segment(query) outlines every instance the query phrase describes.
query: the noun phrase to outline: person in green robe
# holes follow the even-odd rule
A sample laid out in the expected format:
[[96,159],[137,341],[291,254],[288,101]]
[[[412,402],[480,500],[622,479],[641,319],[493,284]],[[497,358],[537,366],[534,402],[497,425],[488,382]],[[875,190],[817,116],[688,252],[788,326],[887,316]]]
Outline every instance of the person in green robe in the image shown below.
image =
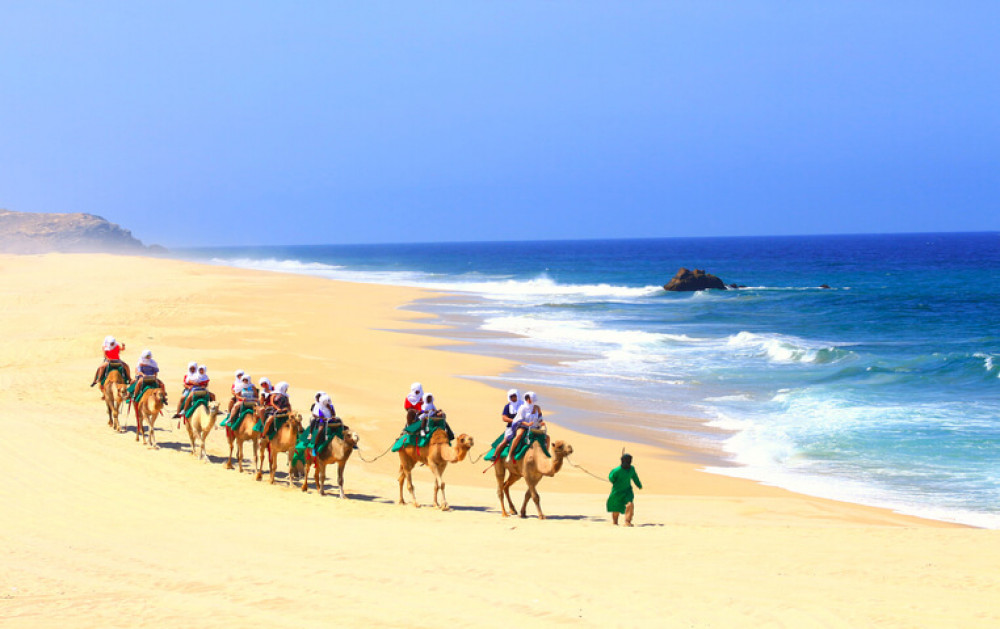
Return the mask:
[[632,464],[632,456],[626,453],[621,456],[621,465],[610,472],[609,479],[612,484],[612,489],[606,503],[607,511],[612,513],[612,521],[614,525],[618,525],[619,514],[625,513],[625,526],[631,527],[634,513],[634,493],[632,487],[633,481],[638,488],[642,490],[642,484]]

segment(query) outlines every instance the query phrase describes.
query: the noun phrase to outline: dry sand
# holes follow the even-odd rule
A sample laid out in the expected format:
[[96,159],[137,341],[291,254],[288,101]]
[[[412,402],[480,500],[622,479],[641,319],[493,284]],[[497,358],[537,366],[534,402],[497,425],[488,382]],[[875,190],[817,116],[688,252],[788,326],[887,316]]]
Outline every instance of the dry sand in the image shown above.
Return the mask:
[[[871,508],[811,498],[745,481],[701,473],[681,452],[631,445],[645,489],[638,492],[636,529],[613,528],[603,510],[607,485],[569,466],[540,485],[547,520],[500,518],[492,475],[481,473],[484,463],[461,462],[446,471],[451,512],[396,505],[398,459],[391,454],[370,465],[352,457],[346,471],[347,500],[264,482],[222,468],[225,438],[219,429],[210,438],[211,463],[196,461],[175,421],[160,419],[157,452],[136,443],[134,432],[112,433],[96,388],[88,388],[106,333],[125,341],[130,364],[148,346],[158,360],[174,404],[187,361],[208,363],[214,391],[225,394],[236,368],[290,382],[293,407],[304,411],[318,388],[332,393],[340,414],[359,435],[368,459],[388,447],[402,424],[401,401],[413,379],[435,394],[457,431],[474,435],[478,457],[498,432],[502,393],[460,375],[501,375],[512,363],[438,348],[448,342],[412,333],[430,325],[400,306],[423,295],[419,291],[150,259],[87,255],[0,256],[0,326],[0,420],[5,438],[0,487],[0,627],[215,626],[525,626],[550,625],[728,627],[1000,626],[1000,532],[947,525]],[[574,445],[574,462],[603,476],[615,464],[620,443],[576,434],[550,421],[550,434]],[[415,471],[417,498],[429,502],[432,479],[425,467]]]

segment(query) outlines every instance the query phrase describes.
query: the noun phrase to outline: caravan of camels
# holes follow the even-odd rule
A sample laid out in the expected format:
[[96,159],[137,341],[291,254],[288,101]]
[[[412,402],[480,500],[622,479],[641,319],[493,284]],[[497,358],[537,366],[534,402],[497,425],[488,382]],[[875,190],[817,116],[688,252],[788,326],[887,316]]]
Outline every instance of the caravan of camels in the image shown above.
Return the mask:
[[[225,428],[229,449],[225,469],[233,469],[234,448],[237,469],[244,473],[244,445],[249,441],[253,450],[251,458],[255,480],[262,480],[266,457],[270,483],[274,485],[279,453],[287,456],[289,485],[301,478],[301,490],[307,493],[311,469],[316,489],[324,495],[326,467],[336,463],[339,497],[344,498],[344,469],[353,452],[359,448],[360,437],[341,421],[328,394],[317,391],[307,426],[301,413],[292,410],[286,381],[274,384],[266,377],[254,384],[250,374],[237,370],[226,412],[209,388],[207,367],[191,362],[183,379],[183,390],[173,417],[185,424],[191,445],[191,455],[207,461],[206,441],[212,429]],[[533,500],[540,519],[544,519],[537,487],[543,477],[556,475],[573,448],[562,441],[550,442],[537,395],[527,391],[521,401],[518,390],[511,389],[501,415],[505,430],[480,458],[492,462],[503,517],[518,513],[510,494],[511,487],[523,478],[527,487],[519,515],[525,518],[528,499]],[[394,445],[368,463],[390,452],[397,452],[400,460],[398,504],[406,504],[404,485],[414,506],[418,506],[411,474],[416,465],[425,465],[434,477],[433,505],[443,510],[450,509],[445,494],[444,472],[448,464],[466,460],[475,442],[469,434],[454,435],[444,412],[436,407],[433,394],[424,392],[421,383],[413,383],[403,405],[406,415],[405,424]],[[120,420],[123,403],[127,414],[134,409],[137,441],[157,449],[155,423],[168,404],[166,387],[159,378],[159,368],[150,350],[143,350],[133,378],[128,365],[119,357],[125,346],[109,335],[103,345],[105,359],[98,369],[91,386],[99,385],[108,415],[108,425],[118,432],[126,431]]]

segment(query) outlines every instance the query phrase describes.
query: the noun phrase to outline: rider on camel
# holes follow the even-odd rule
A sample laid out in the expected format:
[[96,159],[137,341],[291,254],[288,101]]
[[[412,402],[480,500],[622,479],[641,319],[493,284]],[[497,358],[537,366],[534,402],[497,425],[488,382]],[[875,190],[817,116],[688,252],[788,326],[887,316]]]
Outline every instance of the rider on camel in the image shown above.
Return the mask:
[[183,377],[182,382],[182,393],[175,413],[172,417],[176,418],[180,417],[185,406],[193,386],[193,382],[197,375],[198,362],[190,362],[187,371]]
[[320,392],[321,394],[317,403],[313,409],[313,414],[307,434],[311,437],[309,445],[312,455],[316,457],[315,445],[319,440],[320,433],[325,431],[328,423],[336,418],[336,412],[331,397],[327,394]]
[[[141,353],[140,359],[136,367],[136,375],[137,379],[142,378],[142,380],[149,378],[155,379],[156,386],[164,391],[164,397],[163,401],[166,405],[166,390],[162,381],[158,378],[159,368],[157,363],[153,358],[151,350],[147,349]],[[133,395],[137,396],[141,394],[142,389],[141,382],[134,386]]]
[[231,387],[232,396],[228,407],[227,414],[231,416],[233,407],[237,401],[236,392],[242,385],[242,378],[245,373],[243,369],[237,369],[234,375],[235,379]]
[[511,442],[514,436],[514,422],[518,411],[524,403],[519,400],[519,393],[517,389],[511,389],[507,392],[508,402],[502,409],[501,419],[506,425],[502,441],[494,448],[495,460],[500,457],[498,455],[503,449],[506,444]]
[[417,421],[417,415],[422,411],[423,399],[423,391],[421,383],[415,381],[411,386],[411,391],[406,397],[404,403],[404,408],[407,412],[406,421],[407,426]]
[[[283,381],[278,384],[266,398],[262,397],[262,402],[267,405],[267,420],[261,434],[268,435],[271,429],[275,416],[281,414],[289,414],[291,411],[291,407],[287,392],[289,387],[288,383]],[[264,379],[261,382],[262,389]]]
[[[530,430],[544,430],[546,426],[543,417],[541,407],[537,405],[538,397],[534,392],[527,392],[524,397],[525,400],[512,423],[512,427],[514,435],[507,459],[513,461],[518,446],[525,433]],[[549,446],[549,438],[546,434],[546,450]]]
[[103,345],[103,349],[105,360],[98,368],[91,386],[92,387],[102,381],[106,373],[108,367],[111,361],[118,361],[121,365],[124,371],[125,382],[128,383],[131,379],[128,365],[120,359],[120,352],[125,349],[125,345],[118,343],[114,337],[109,335],[105,339]]
[[[193,393],[200,391],[206,391],[210,381],[205,365],[196,365],[196,370],[193,376],[189,374],[185,375],[185,384],[189,389],[187,396],[182,401],[174,418],[178,418],[187,414],[193,401]],[[215,401],[216,397],[213,393],[208,392],[210,401]]]

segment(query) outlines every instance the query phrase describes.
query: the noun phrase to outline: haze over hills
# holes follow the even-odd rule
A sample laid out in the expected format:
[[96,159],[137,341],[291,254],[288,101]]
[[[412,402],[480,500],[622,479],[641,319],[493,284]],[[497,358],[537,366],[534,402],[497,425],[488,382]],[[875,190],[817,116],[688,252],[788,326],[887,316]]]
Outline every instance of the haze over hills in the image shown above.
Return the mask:
[[155,245],[146,246],[128,230],[99,216],[82,213],[42,213],[20,212],[0,209],[0,252],[26,254],[57,252],[147,253],[165,251],[162,247]]

